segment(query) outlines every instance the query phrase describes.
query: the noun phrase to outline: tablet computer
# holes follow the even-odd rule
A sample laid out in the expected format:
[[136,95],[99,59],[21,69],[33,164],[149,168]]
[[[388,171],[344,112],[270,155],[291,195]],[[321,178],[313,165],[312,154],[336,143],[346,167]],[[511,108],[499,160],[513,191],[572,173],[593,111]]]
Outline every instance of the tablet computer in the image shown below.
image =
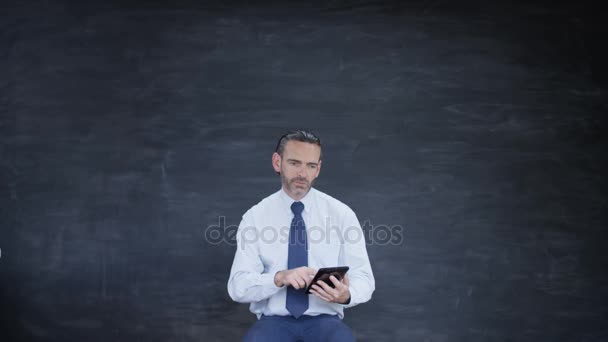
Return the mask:
[[344,277],[349,268],[348,266],[337,266],[339,267],[334,267],[320,268],[317,272],[312,281],[305,292],[310,295],[310,290],[313,284],[317,284],[317,280],[322,280],[331,287],[336,288],[330,278],[331,275],[335,276],[340,282]]

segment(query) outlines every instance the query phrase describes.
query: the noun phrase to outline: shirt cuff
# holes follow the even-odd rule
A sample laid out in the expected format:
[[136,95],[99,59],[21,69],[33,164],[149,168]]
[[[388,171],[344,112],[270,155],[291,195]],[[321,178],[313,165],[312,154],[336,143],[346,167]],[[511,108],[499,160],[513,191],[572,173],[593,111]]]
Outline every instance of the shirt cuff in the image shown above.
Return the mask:
[[353,302],[353,298],[356,298],[356,292],[352,287],[350,288],[349,289],[350,295],[349,300],[345,303],[340,303],[340,305],[344,308],[348,308],[356,305],[356,302]]
[[276,289],[280,289],[282,287],[277,287],[274,281],[274,278],[277,272],[273,272],[269,273],[265,273],[261,274],[259,279],[260,283],[260,285],[269,286]]

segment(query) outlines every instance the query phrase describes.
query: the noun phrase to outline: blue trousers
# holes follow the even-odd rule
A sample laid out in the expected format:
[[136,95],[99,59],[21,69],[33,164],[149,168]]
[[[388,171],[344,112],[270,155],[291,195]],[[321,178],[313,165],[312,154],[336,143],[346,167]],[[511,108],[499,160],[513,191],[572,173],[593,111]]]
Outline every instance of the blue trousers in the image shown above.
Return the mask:
[[292,316],[266,316],[262,315],[258,321],[249,329],[243,339],[243,342],[275,342],[275,341],[288,342],[354,342],[355,338],[350,328],[345,324],[341,320],[337,315],[329,315],[323,314],[316,316],[308,316],[304,315],[297,319]]

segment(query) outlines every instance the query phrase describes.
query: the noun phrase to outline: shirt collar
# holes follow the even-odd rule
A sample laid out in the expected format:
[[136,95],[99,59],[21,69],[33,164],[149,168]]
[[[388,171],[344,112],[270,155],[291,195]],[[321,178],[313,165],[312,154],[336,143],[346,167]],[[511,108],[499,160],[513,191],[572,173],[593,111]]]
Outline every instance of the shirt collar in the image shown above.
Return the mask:
[[[306,195],[300,200],[304,205],[304,212],[309,211],[312,207],[315,189],[311,187]],[[291,205],[296,201],[288,195],[282,187],[281,187],[279,196],[282,202],[290,213],[292,213],[291,209]]]

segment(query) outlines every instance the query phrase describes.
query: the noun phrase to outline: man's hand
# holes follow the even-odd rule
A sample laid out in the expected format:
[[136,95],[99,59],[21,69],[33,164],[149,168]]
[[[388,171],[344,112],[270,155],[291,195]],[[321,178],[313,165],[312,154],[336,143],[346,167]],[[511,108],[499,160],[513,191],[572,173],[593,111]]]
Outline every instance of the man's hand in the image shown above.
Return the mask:
[[316,269],[304,266],[294,269],[281,271],[277,272],[274,279],[275,285],[279,287],[286,286],[290,286],[290,285],[296,289],[305,288],[309,285],[317,271]]
[[311,289],[311,293],[328,302],[344,304],[348,302],[350,298],[349,283],[348,275],[344,275],[343,282],[338,281],[338,279],[332,275],[330,279],[336,288],[332,288],[323,281],[319,280],[317,284],[313,284]]

